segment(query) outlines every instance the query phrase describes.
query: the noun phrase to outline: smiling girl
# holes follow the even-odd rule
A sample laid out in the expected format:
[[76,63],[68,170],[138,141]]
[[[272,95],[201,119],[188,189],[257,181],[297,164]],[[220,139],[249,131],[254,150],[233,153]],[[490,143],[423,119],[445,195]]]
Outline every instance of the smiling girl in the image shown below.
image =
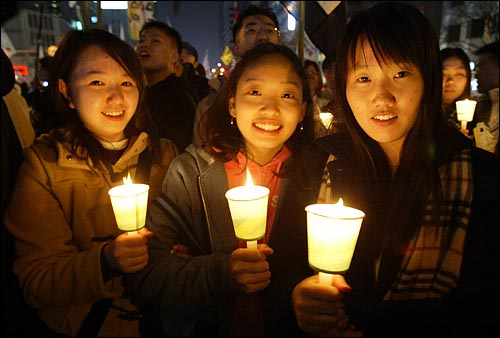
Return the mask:
[[111,187],[122,184],[122,179],[130,174],[133,182],[150,184],[150,200],[159,194],[161,182],[171,161],[178,152],[172,142],[158,139],[143,103],[145,82],[141,66],[134,49],[110,33],[101,30],[69,31],[59,45],[54,61],[55,66],[45,93],[49,110],[39,111],[40,117],[50,128],[49,132],[41,135],[26,152],[5,218],[5,225],[14,237],[18,258],[13,265],[28,304],[37,309],[41,318],[53,332],[68,336],[138,336],[138,324],[135,307],[123,296],[122,275],[142,269],[148,261],[147,240],[153,234],[144,227],[135,236],[118,231],[108,191]]
[[[245,53],[223,85],[215,103],[205,115],[207,143],[198,148],[192,146],[173,161],[163,184],[163,195],[155,201],[147,225],[156,234],[150,243],[150,262],[145,269],[134,274],[129,282],[143,301],[161,309],[159,323],[165,335],[259,336],[271,332],[284,334],[294,328],[295,320],[283,324],[278,318],[282,312],[275,309],[280,306],[289,308],[289,301],[282,293],[287,291],[280,283],[294,279],[295,262],[285,259],[294,246],[289,245],[291,235],[286,228],[276,228],[273,224],[289,210],[281,206],[281,198],[286,192],[286,182],[304,146],[313,139],[311,102],[301,61],[293,51],[286,47],[270,43],[256,45]],[[246,170],[250,172],[254,184],[268,187],[270,191],[265,236],[259,242],[257,249],[247,248],[245,242],[236,238],[225,193],[228,189],[246,184]],[[178,256],[173,245],[181,243],[189,248],[191,256],[187,259]]]

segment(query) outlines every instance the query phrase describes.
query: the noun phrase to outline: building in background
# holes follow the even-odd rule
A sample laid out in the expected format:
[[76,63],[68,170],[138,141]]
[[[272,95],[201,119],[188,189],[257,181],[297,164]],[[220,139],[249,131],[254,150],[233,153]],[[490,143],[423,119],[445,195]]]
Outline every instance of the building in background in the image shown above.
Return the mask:
[[[9,49],[14,53],[10,56],[13,62],[20,70],[18,81],[26,81],[29,85],[35,78],[37,61],[46,56],[50,46],[57,45],[63,35],[70,29],[80,29],[94,27],[105,29],[119,36],[134,46],[135,42],[129,29],[129,11],[125,9],[101,9],[100,1],[17,1],[18,11],[16,15],[2,25],[2,48]],[[300,19],[297,14],[298,1],[217,1],[213,2],[191,1],[127,1],[127,5],[154,11],[155,18],[170,24],[179,31],[184,38],[198,49],[199,55],[209,55],[205,58],[211,68],[217,64],[227,47],[232,45],[232,28],[239,12],[251,4],[272,7],[280,22],[282,44],[297,49],[299,45],[299,21],[290,26],[290,16]],[[473,52],[480,46],[498,39],[498,23],[499,1],[411,1],[410,3],[418,8],[428,17],[440,38],[440,47],[462,47],[474,61]],[[303,45],[304,58],[322,62],[322,54],[305,34]],[[376,1],[346,1],[347,11],[347,20],[364,7],[372,5]],[[193,19],[193,6],[207,6],[208,2],[214,9],[200,18]],[[306,21],[312,19],[305,12]],[[194,27],[195,33],[189,31]],[[117,1],[111,1],[116,5]]]

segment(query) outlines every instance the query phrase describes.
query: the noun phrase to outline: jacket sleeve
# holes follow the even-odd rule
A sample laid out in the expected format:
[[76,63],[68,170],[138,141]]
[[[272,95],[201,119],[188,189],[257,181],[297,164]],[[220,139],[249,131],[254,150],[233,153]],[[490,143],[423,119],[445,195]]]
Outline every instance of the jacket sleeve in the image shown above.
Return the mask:
[[[154,232],[154,236],[148,240],[149,256],[149,261],[146,267],[139,272],[125,276],[124,282],[139,304],[150,303],[158,305],[164,310],[171,310],[188,315],[194,315],[240,292],[239,288],[232,278],[230,272],[230,255],[211,252],[207,231],[205,216],[202,212],[200,197],[197,184],[197,169],[193,159],[189,153],[183,153],[172,162],[164,182],[167,187],[166,192],[155,199],[150,209],[147,222],[147,227]],[[171,246],[176,243],[181,243],[189,246],[193,255],[191,258],[183,259],[170,254]]]
[[[64,211],[58,196],[52,189],[50,177],[47,173],[48,167],[45,162],[55,161],[55,154],[53,159],[43,159],[34,151],[29,148],[26,152],[26,158],[21,167],[9,206],[4,219],[6,227],[15,239],[16,253],[19,258],[14,262],[14,271],[18,277],[27,303],[36,308],[43,307],[61,307],[73,304],[80,304],[91,303],[99,299],[118,295],[107,290],[101,276],[100,255],[100,250],[104,242],[90,246],[88,250],[80,251],[72,232],[73,220]],[[103,202],[94,196],[96,205]],[[81,175],[82,186],[87,183]],[[61,179],[72,180],[66,177]]]

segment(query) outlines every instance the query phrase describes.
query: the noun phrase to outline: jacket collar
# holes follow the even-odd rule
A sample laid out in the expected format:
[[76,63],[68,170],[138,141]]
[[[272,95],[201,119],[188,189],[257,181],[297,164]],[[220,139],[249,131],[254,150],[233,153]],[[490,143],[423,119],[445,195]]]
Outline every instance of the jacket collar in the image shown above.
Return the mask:
[[[139,154],[147,148],[149,144],[149,138],[146,132],[142,132],[137,136],[131,138],[129,146],[118,160],[112,167],[114,173],[121,172],[127,168],[133,158],[137,158]],[[72,152],[70,145],[67,143],[55,142],[55,146],[57,153],[57,162],[59,166],[69,168],[76,168],[88,170],[92,170],[85,161],[81,160],[78,154],[82,150],[77,148],[76,152]],[[48,144],[53,142],[50,134],[43,134],[36,142]]]

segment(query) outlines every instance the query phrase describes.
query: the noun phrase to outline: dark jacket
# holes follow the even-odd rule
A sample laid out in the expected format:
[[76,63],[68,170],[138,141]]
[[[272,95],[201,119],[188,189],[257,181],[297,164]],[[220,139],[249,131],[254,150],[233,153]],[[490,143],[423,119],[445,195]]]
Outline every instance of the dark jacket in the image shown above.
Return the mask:
[[[340,134],[335,134],[317,140],[306,153],[307,157],[300,161],[303,165],[291,182],[286,197],[288,224],[298,227],[289,231],[300,234],[307,227],[304,207],[316,202],[327,158],[332,154],[338,158],[327,167],[332,180],[332,189],[335,197],[342,197],[346,205],[364,210],[367,216],[363,222],[350,269],[345,276],[347,281],[354,289],[343,297],[347,313],[353,323],[368,336],[493,336],[498,334],[499,267],[498,168],[498,159],[481,149],[472,148],[473,191],[472,212],[467,231],[458,287],[449,295],[442,299],[419,299],[408,301],[384,301],[383,298],[399,270],[401,258],[397,250],[409,243],[408,234],[403,232],[394,237],[388,249],[384,250],[377,283],[374,279],[374,270],[366,268],[373,265],[373,256],[383,229],[371,231],[374,227],[373,219],[387,212],[388,206],[380,196],[384,194],[353,167],[352,156],[354,150],[351,139]],[[454,129],[442,134],[436,149],[439,163],[444,164],[454,155],[471,146],[469,140]],[[302,250],[296,250],[305,256],[308,244],[301,239]],[[458,210],[454,210],[455,217],[459,217]]]
[[179,152],[183,152],[188,145],[192,142],[193,136],[193,127],[194,119],[197,103],[197,97],[192,86],[183,79],[172,74],[163,80],[147,88],[145,100],[151,113],[152,119],[158,130],[159,136],[173,141],[177,147]]

